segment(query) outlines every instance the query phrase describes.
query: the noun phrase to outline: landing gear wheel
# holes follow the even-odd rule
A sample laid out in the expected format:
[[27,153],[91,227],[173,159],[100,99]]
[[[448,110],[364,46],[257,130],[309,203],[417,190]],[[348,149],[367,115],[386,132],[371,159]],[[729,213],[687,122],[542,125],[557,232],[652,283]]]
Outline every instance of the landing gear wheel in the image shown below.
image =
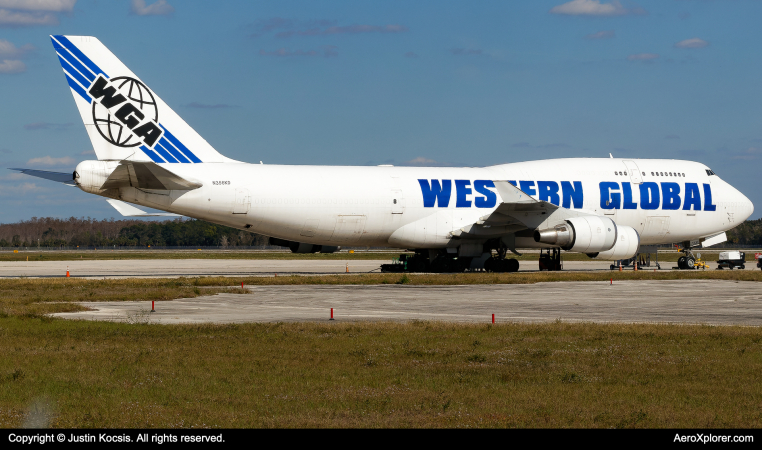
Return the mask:
[[684,256],[680,256],[677,261],[678,267],[680,269],[686,269],[686,257]]
[[517,259],[511,258],[512,259],[507,259],[505,265],[507,270],[505,271],[510,272],[516,272],[519,270],[519,266],[520,266],[519,262]]
[[687,257],[685,260],[684,265],[685,263],[685,268],[690,270],[695,269],[695,262],[693,258],[691,257]]

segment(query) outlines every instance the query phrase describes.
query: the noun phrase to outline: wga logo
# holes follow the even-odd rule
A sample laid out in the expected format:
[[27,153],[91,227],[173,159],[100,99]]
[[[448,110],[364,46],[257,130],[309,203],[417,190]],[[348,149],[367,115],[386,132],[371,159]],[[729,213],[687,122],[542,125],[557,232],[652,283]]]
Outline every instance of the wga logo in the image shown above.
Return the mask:
[[104,139],[114,145],[121,147],[133,147],[144,144],[152,149],[163,133],[158,124],[158,109],[152,93],[142,82],[130,77],[118,77],[108,80],[100,74],[88,91],[93,98],[92,117],[97,129]]

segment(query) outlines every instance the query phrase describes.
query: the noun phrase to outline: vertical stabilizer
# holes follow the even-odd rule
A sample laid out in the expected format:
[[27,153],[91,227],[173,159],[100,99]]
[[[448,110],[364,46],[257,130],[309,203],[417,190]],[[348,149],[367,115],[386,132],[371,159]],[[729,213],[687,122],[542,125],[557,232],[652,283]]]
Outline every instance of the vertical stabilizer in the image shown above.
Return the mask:
[[98,159],[103,160],[117,160],[152,161],[158,163],[189,164],[217,162],[235,162],[219,153],[168,106],[95,37],[54,35],[51,39]]

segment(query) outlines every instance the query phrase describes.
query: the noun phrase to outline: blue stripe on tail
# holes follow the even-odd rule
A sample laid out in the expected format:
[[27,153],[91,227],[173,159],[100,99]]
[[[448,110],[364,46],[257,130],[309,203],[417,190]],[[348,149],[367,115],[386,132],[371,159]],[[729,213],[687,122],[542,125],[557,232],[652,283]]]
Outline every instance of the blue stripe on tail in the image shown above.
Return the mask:
[[65,72],[73,78],[77,80],[82,86],[89,86],[90,84],[87,79],[62,58],[59,56],[60,62]]
[[95,75],[89,69],[84,66],[69,52],[64,48],[58,47],[54,49],[57,51],[59,58],[62,58],[73,67],[78,71],[86,78],[91,82],[95,80]]
[[175,158],[159,145],[155,145],[153,150],[163,157],[166,161],[167,162],[172,163],[176,163],[178,162]]
[[87,93],[80,85],[67,74],[65,73],[69,86],[89,103],[93,102],[91,98]]
[[180,152],[173,147],[162,137],[159,141],[154,147],[160,147],[161,149],[166,151],[173,155],[179,162],[184,163],[190,163],[190,161],[183,156]]
[[142,145],[144,146],[140,146],[140,149],[155,162],[158,163],[162,163],[166,162],[155,152],[149,149],[146,146]]
[[164,131],[164,137],[186,156],[189,159],[195,163],[201,163],[202,161],[197,157],[184,145],[168,130],[161,124],[159,124]]
[[57,45],[59,42],[75,56],[95,74],[103,74],[107,78],[109,78],[107,74],[102,70],[86,56],[73,44],[63,35],[55,35],[53,41],[54,47],[58,48],[61,45]]

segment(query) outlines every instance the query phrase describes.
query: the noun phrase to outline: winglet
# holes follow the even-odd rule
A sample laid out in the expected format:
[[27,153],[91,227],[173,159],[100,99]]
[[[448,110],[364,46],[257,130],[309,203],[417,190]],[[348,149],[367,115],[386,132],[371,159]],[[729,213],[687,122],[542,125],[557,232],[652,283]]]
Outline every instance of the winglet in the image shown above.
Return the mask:
[[125,202],[113,199],[106,199],[118,212],[124,216],[131,217],[142,217],[161,216],[178,217],[182,217],[181,215],[169,213],[149,213],[142,210]]
[[498,192],[502,199],[502,203],[537,203],[538,201],[527,194],[517,187],[507,181],[501,180],[493,180]]

